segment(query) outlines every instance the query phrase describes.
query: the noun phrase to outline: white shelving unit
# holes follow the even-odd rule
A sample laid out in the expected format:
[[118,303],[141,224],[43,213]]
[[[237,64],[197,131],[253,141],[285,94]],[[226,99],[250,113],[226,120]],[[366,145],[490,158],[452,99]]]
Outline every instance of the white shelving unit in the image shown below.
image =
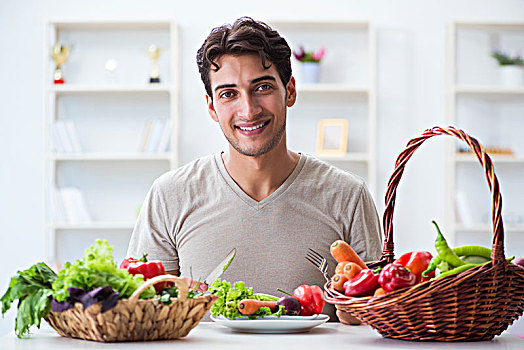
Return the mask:
[[[495,165],[495,170],[501,187],[506,256],[524,256],[524,206],[522,199],[524,191],[524,140],[521,135],[524,127],[524,80],[520,86],[505,86],[501,79],[496,60],[489,56],[493,50],[500,50],[513,54],[523,54],[524,40],[524,22],[454,22],[448,27],[447,54],[447,117],[448,123],[463,129],[478,140],[487,148],[506,149],[508,154],[489,154]],[[466,146],[458,141],[449,144],[448,151],[449,155],[446,185],[448,196],[446,230],[452,245],[475,244],[490,246],[492,239],[491,199],[488,186],[482,169],[473,153],[458,152],[458,148]],[[457,197],[462,197],[462,205],[457,205]]]
[[[163,173],[177,167],[179,160],[178,138],[179,128],[179,42],[177,24],[171,20],[147,21],[136,20],[124,21],[58,21],[47,22],[46,30],[44,60],[46,76],[44,81],[45,101],[45,224],[46,260],[56,266],[77,258],[98,238],[106,238],[114,247],[115,260],[123,258],[127,249],[127,244],[143,199],[154,179]],[[91,219],[78,221],[57,217],[56,188],[77,187],[83,195]],[[140,149],[147,124],[154,119],[170,119],[173,123],[167,128],[168,142],[167,151],[145,152]],[[53,122],[66,119],[74,122],[82,149],[73,153],[58,153],[54,144]],[[70,57],[62,68],[66,84],[53,84],[54,63],[50,56],[50,49],[56,43],[72,45]],[[146,50],[152,44],[159,46],[162,51],[158,61],[161,83],[149,83],[152,62]],[[117,62],[117,69],[111,72],[105,69],[105,64],[110,58]]]
[[289,126],[287,130],[289,148],[315,154],[318,122],[322,119],[347,119],[349,125],[347,154],[339,156],[320,156],[318,157],[341,168],[357,174],[365,179],[372,194],[376,196],[376,48],[375,31],[371,23],[364,21],[360,22],[350,21],[331,22],[315,21],[268,21],[288,42],[293,51],[297,51],[301,45],[307,50],[317,50],[324,46],[326,53],[321,63],[321,77],[319,83],[305,84],[301,82],[298,62],[292,56],[292,69],[296,80],[298,97],[296,105],[290,109],[287,122]]

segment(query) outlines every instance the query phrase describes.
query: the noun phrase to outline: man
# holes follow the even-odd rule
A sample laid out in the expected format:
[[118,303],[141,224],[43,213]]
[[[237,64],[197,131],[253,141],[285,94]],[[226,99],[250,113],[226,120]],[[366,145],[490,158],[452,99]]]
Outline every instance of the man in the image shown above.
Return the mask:
[[[330,259],[332,273],[336,262],[329,255],[330,244],[338,239],[346,240],[364,260],[374,260],[380,256],[382,244],[379,220],[372,198],[362,179],[322,162],[310,155],[295,153],[286,147],[286,123],[287,109],[295,104],[297,94],[291,70],[291,51],[285,39],[265,24],[248,18],[240,18],[232,26],[226,25],[214,29],[197,53],[197,63],[206,91],[207,108],[212,119],[218,123],[229,144],[227,151],[204,157],[163,175],[155,181],[145,200],[129,245],[128,256],[140,256],[146,252],[153,258],[162,260],[169,273],[203,279],[234,246],[238,250],[235,259],[222,278],[232,282],[242,280],[256,292],[277,294],[277,287],[291,292],[301,284],[316,284],[322,286],[325,282],[321,273],[303,258],[310,247]],[[334,308],[329,304],[324,312],[334,315]]]

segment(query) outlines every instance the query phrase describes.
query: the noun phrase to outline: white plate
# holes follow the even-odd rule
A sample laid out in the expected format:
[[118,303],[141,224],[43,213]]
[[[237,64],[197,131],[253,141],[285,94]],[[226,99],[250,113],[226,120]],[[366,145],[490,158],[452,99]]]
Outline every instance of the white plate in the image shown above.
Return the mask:
[[321,325],[329,320],[329,316],[324,314],[318,314],[320,315],[306,316],[282,316],[279,318],[275,316],[267,316],[263,318],[252,320],[247,318],[243,318],[232,320],[228,319],[221,315],[217,316],[211,316],[212,320],[220,325],[228,327],[232,330],[237,332],[258,333],[291,333],[306,332],[317,326]]

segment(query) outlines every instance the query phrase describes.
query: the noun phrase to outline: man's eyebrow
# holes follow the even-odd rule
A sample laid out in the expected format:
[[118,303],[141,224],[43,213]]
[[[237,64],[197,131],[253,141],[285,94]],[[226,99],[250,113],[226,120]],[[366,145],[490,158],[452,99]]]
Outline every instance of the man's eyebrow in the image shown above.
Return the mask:
[[261,81],[267,80],[276,81],[276,78],[270,75],[266,75],[266,76],[259,77],[252,80],[251,83],[253,84],[257,83]]
[[221,85],[216,86],[214,90],[215,92],[220,89],[226,88],[230,88],[238,86],[235,84],[223,84]]

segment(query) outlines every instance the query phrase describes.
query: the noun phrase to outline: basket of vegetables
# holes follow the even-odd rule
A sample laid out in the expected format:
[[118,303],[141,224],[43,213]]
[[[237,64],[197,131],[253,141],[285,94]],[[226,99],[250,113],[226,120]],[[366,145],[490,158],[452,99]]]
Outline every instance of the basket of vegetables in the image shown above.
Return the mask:
[[95,245],[86,250],[84,256],[73,263],[66,263],[57,274],[44,263],[38,263],[14,276],[7,291],[1,299],[3,314],[7,311],[13,302],[18,299],[18,311],[15,328],[17,335],[20,337],[29,332],[30,325],[40,326],[41,320],[45,319],[56,332],[62,336],[104,342],[173,339],[186,336],[200,321],[216,300],[216,296],[191,290],[183,279],[172,275],[166,275],[162,263],[157,261],[146,262],[135,259],[126,259],[119,269],[113,260],[112,247],[104,240],[98,240]]
[[[434,127],[408,142],[406,148],[397,158],[394,171],[388,183],[383,221],[385,240],[382,255],[378,262],[368,263],[341,287],[339,279],[328,281],[324,287],[326,301],[353,315],[376,330],[385,337],[408,340],[426,341],[473,341],[490,340],[499,335],[524,312],[524,268],[507,260],[504,253],[504,233],[501,211],[502,200],[492,161],[480,143],[464,131],[451,127]],[[407,162],[418,147],[429,138],[442,135],[454,136],[468,144],[482,165],[492,196],[493,241],[492,248],[467,247],[454,251],[448,246],[439,230],[435,246],[438,253],[434,258],[427,252],[412,252],[395,260],[393,237],[393,215],[397,188]],[[486,261],[464,261],[459,255],[486,256],[486,250],[490,256]],[[443,262],[448,265],[448,271],[432,278],[436,266],[442,267]]]

